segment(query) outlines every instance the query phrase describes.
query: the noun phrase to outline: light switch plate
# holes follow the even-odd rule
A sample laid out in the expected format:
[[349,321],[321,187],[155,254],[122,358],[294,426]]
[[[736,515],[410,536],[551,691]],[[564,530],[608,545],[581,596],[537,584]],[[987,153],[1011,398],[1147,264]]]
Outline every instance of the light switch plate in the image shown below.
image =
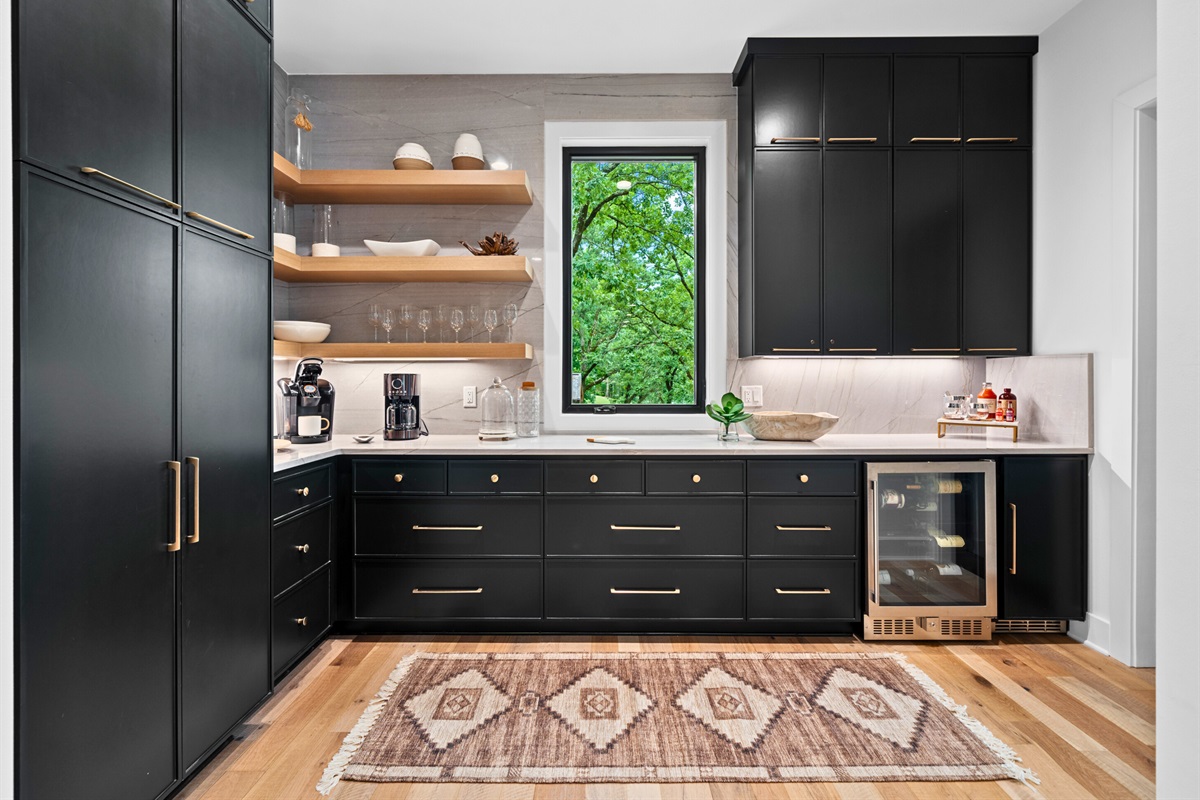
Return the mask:
[[749,408],[754,407],[762,407],[763,403],[763,387],[760,385],[741,386],[741,398],[745,407]]
[[463,386],[463,408],[477,408],[477,386]]

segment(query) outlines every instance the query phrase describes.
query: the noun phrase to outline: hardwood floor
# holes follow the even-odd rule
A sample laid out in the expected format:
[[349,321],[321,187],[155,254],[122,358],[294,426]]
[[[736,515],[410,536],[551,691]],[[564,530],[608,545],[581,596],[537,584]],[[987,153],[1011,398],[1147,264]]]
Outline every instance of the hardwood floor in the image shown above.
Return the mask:
[[1013,747],[1042,782],[1026,786],[1014,781],[953,783],[704,784],[610,785],[388,784],[341,782],[330,796],[336,800],[710,800],[912,800],[930,798],[1153,798],[1155,761],[1155,671],[1129,668],[1062,635],[1003,635],[988,643],[936,644],[866,643],[845,638],[687,637],[483,637],[362,636],[328,639],[280,685],[276,695],[250,720],[242,737],[231,743],[176,797],[180,800],[284,800],[319,797],[314,788],[325,766],[397,661],[411,652],[680,651],[849,651],[882,650],[903,652],[1001,739]]

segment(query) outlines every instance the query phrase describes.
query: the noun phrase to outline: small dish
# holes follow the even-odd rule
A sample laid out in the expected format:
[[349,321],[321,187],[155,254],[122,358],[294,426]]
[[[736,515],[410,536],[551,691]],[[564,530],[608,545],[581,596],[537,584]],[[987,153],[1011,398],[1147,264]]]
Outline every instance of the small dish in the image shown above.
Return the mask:
[[275,453],[288,451],[290,449],[291,441],[287,439],[276,438],[272,440]]
[[429,239],[401,242],[389,242],[373,240],[364,240],[364,243],[376,257],[420,257],[436,255],[441,249],[438,243]]
[[354,435],[353,438],[355,442],[362,444],[370,443],[374,437],[373,435]]
[[306,321],[281,320],[273,322],[273,335],[276,340],[303,343],[316,343],[323,342],[330,334],[331,326],[326,323]]
[[395,169],[400,170],[420,169],[428,170],[433,169],[432,161],[426,149],[418,144],[410,142],[402,145],[397,151],[392,162]]

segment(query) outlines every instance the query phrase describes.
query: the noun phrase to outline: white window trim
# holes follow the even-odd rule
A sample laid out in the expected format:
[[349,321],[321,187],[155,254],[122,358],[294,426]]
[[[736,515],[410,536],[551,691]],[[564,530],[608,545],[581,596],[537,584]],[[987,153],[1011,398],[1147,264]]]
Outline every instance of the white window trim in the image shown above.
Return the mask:
[[712,431],[714,423],[702,412],[671,414],[567,414],[562,411],[563,316],[562,189],[563,148],[576,147],[702,147],[706,148],[705,215],[705,363],[705,404],[726,391],[727,349],[726,291],[727,281],[727,171],[726,122],[722,120],[697,120],[693,121],[549,121],[545,123],[544,274],[544,359],[542,372],[544,385],[544,428],[549,432],[665,432]]

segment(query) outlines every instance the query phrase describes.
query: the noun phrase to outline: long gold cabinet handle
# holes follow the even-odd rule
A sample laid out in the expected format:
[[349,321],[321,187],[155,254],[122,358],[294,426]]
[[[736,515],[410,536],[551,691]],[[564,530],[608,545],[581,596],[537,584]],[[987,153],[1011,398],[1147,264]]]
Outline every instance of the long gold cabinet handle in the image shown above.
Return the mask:
[[910,348],[910,352],[917,353],[955,353],[960,352],[961,348],[955,347],[948,348]]
[[187,457],[186,462],[191,467],[193,479],[192,492],[192,530],[186,540],[190,544],[200,543],[200,459],[196,457]]
[[877,142],[877,137],[828,137],[826,140],[827,143],[873,143]]
[[93,167],[83,167],[79,169],[83,174],[93,175],[97,175],[155,200],[169,208],[176,210],[181,209],[181,206],[173,201],[130,183]]
[[175,552],[181,550],[181,532],[182,528],[181,503],[181,464],[177,461],[167,461],[167,467],[173,474],[173,509],[174,529],[172,542],[167,545],[167,552]]
[[611,524],[609,528],[613,531],[660,531],[673,532],[681,530],[681,526],[677,525],[671,526],[632,526]]
[[418,531],[483,531],[484,525],[470,526],[429,526],[414,524],[411,530]]
[[775,592],[780,595],[827,595],[831,594],[831,590],[827,588],[819,589],[792,589],[776,588]]
[[610,589],[610,594],[615,595],[680,595],[682,591],[678,588],[664,589],[623,589],[614,587]]
[[248,240],[255,239],[254,235],[248,233],[219,221],[194,211],[188,211],[184,213],[188,218],[198,220],[205,223],[236,235]]
[[1014,143],[1018,141],[1018,137],[972,137],[967,139],[967,143]]
[[830,347],[828,352],[837,353],[841,352],[848,353],[860,352],[865,353],[872,353],[877,352],[877,348],[842,348]]
[[1015,347],[998,347],[996,348],[968,348],[966,352],[1015,352],[1019,349]]
[[815,353],[819,353],[821,348],[772,348],[772,352],[776,352]]
[[448,589],[437,589],[413,588],[411,593],[415,595],[427,594],[432,595],[452,595],[483,594],[483,587],[476,587],[474,588]]
[[771,137],[770,142],[771,144],[782,143],[820,143],[820,137]]
[[1009,570],[1010,574],[1017,575],[1017,507],[1015,503],[1010,503],[1011,517],[1012,543],[1011,564]]
[[832,527],[827,525],[821,526],[788,526],[776,525],[776,531],[806,531],[825,532],[832,531]]
[[960,143],[963,139],[960,137],[912,137],[909,143]]

